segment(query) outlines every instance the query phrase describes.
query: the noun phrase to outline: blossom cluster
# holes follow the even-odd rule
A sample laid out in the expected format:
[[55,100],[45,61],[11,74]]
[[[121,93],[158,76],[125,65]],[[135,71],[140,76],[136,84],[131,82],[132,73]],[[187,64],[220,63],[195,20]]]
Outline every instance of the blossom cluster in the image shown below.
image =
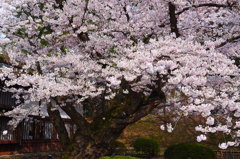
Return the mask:
[[[88,99],[92,99],[99,96],[104,96],[104,100],[111,100],[117,95],[122,93],[127,95],[130,91],[142,93],[148,98],[155,88],[159,87],[159,79],[162,84],[161,89],[167,97],[167,103],[171,103],[172,108],[180,115],[199,114],[206,118],[206,125],[201,125],[195,128],[203,134],[197,137],[198,142],[206,140],[206,133],[222,132],[227,134],[231,134],[234,140],[220,144],[221,148],[238,145],[240,136],[239,128],[240,106],[239,98],[240,71],[235,59],[240,57],[240,41],[238,37],[240,33],[240,6],[238,0],[212,0],[210,5],[208,0],[191,1],[187,0],[168,0],[164,1],[154,0],[143,1],[139,0],[96,0],[92,1],[86,0],[66,0],[60,4],[53,0],[0,0],[1,14],[0,33],[4,35],[0,40],[1,54],[8,57],[8,61],[4,67],[0,68],[0,80],[5,82],[5,91],[13,92],[19,106],[4,114],[15,118],[13,124],[42,109],[56,97],[67,97],[69,101],[74,101],[76,107]],[[175,15],[178,20],[177,26],[182,37],[177,38],[171,31],[171,21],[169,17],[168,7],[169,3],[175,4],[176,10]],[[122,82],[126,82],[130,85],[130,89],[122,89]],[[172,124],[167,124],[166,129],[169,133],[173,131]],[[224,120],[219,122],[214,116],[221,116]],[[64,107],[65,103],[56,106],[57,110]],[[166,128],[162,125],[161,130]]]

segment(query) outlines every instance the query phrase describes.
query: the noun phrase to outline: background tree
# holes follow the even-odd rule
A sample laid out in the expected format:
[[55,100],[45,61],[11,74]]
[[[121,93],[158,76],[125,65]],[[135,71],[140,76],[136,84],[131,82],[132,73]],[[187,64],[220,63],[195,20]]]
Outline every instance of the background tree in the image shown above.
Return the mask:
[[[175,112],[176,116],[180,116],[195,113],[207,118],[206,126],[200,126],[196,128],[203,133],[222,131],[233,136],[234,141],[222,144],[222,148],[239,144],[238,137],[240,136],[238,119],[240,113],[239,100],[239,69],[235,60],[239,58],[239,2],[235,0],[212,0],[193,1],[185,0],[167,1],[151,0],[147,1],[135,0],[111,0],[107,1],[99,0],[1,0],[1,30],[3,34],[0,42],[2,50],[1,61],[8,67],[2,67],[0,77],[6,91],[14,92],[18,105],[14,109],[4,114],[14,118],[11,123],[14,126],[29,115],[37,112],[44,116],[46,110],[58,133],[64,152],[63,158],[74,159],[80,158],[93,159],[106,154],[112,143],[119,136],[126,126],[137,121],[151,112],[155,109],[168,108],[163,110]],[[65,112],[76,125],[77,129],[72,140],[69,139],[60,111]],[[227,120],[217,122],[213,119],[216,114],[221,116]],[[84,116],[80,110],[87,109],[88,113]],[[170,124],[167,128],[169,132],[173,129]]]

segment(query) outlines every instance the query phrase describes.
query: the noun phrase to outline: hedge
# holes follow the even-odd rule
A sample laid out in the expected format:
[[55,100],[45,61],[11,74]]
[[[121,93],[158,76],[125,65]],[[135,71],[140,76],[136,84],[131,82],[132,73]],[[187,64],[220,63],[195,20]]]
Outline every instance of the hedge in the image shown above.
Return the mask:
[[216,159],[216,156],[212,149],[209,148],[203,145],[197,144],[179,144],[171,146],[165,151],[164,155],[165,159],[200,159]]
[[134,149],[138,152],[142,152],[147,154],[151,156],[157,155],[158,154],[160,150],[160,146],[159,146],[158,142],[151,138],[140,138],[136,139],[133,143],[133,145]]

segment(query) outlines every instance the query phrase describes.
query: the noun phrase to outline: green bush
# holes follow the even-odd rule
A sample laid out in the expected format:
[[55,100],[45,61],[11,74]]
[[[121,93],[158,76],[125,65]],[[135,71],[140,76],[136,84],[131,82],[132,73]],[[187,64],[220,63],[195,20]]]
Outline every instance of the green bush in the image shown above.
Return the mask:
[[112,146],[109,152],[111,154],[124,154],[122,153],[126,152],[126,148],[124,144],[125,143],[123,143],[119,141],[114,141],[112,144]]
[[106,156],[104,157],[99,158],[101,159],[139,159],[139,158],[128,156]]
[[165,159],[216,159],[216,156],[212,149],[209,148],[203,145],[197,144],[178,144],[176,145],[171,146],[165,151],[164,155]]
[[133,143],[133,145],[134,149],[138,152],[142,152],[147,154],[153,156],[157,155],[159,152],[159,148],[160,150],[158,142],[151,138],[140,138],[136,139]]

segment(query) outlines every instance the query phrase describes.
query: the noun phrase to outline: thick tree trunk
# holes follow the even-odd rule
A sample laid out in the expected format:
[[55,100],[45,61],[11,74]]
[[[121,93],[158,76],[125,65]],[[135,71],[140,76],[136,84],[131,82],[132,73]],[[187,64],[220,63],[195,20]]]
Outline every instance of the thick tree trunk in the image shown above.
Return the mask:
[[[69,138],[66,132],[65,127],[61,118],[59,111],[53,107],[50,102],[48,110],[49,114],[54,126],[58,132],[64,152],[61,159],[98,159],[102,156],[106,155],[111,147],[113,142],[116,140],[127,126],[137,121],[148,114],[161,103],[165,103],[166,99],[164,94],[161,90],[162,86],[161,80],[155,82],[159,87],[153,90],[150,96],[146,96],[142,93],[135,92],[130,89],[130,85],[126,84],[121,87],[129,90],[129,94],[120,93],[116,95],[114,99],[110,100],[106,100],[102,102],[101,105],[107,109],[102,112],[100,111],[95,117],[95,115],[91,118],[84,117],[75,109],[74,105],[74,101],[68,102],[68,97],[57,97],[51,100],[59,104],[63,102],[67,105],[60,108],[65,111],[77,128],[77,129],[73,137]],[[86,102],[89,104],[95,100],[91,99],[91,100]]]
[[108,131],[108,135],[104,134],[103,134],[95,136],[93,135],[96,134],[96,131],[91,133],[92,134],[88,134],[88,136],[81,136],[83,135],[77,132],[71,144],[64,146],[64,152],[62,156],[62,159],[98,159],[102,156],[106,156],[108,153],[111,147],[112,142],[116,140],[119,136],[123,130],[122,126],[121,125],[118,129],[118,132],[114,131]]
[[96,142],[96,143],[92,141],[83,141],[83,140],[71,143],[64,151],[63,156],[62,154],[62,159],[98,159],[102,156],[103,156],[107,155],[108,151],[110,148],[110,144],[105,142],[105,141],[109,141],[107,137],[105,137],[102,142]]

